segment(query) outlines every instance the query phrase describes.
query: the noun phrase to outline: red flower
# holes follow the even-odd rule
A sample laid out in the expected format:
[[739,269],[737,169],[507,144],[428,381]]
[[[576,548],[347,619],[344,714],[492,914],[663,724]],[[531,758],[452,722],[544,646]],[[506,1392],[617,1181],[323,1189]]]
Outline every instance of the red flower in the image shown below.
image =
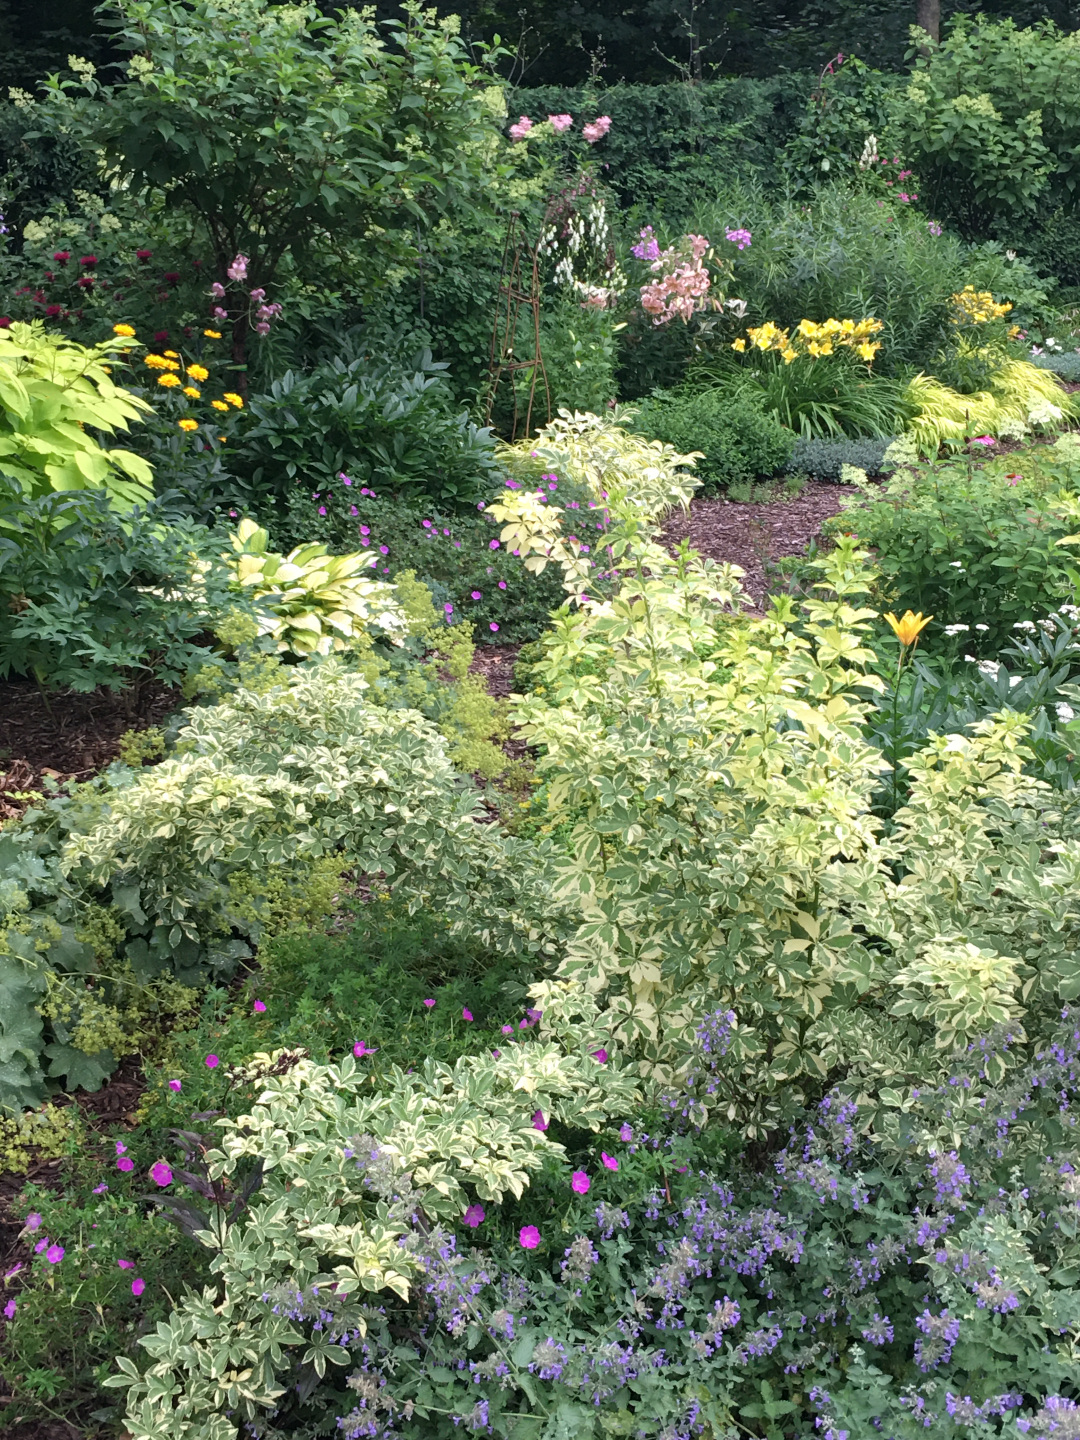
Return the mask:
[[45,272],[45,276],[46,280],[52,281],[55,277],[53,272]]
[[58,304],[53,304],[46,307],[46,316],[52,318],[60,314],[62,307]]
[[135,252],[137,259],[144,262],[150,258],[152,254],[152,251],[148,249],[139,249]]
[[170,284],[175,284],[179,282],[180,276],[178,272],[165,272],[163,277],[166,282]]
[[81,266],[92,267],[98,263],[96,255],[89,255],[80,258],[79,263]]
[[169,332],[166,330],[163,331],[155,332],[154,339],[156,343],[162,344],[167,342],[169,338]]
[[70,257],[70,251],[59,251],[54,253],[52,258],[56,261],[64,264]]
[[10,317],[4,316],[0,316],[0,328],[9,328],[12,322]]
[[95,282],[94,278],[90,276],[84,276],[79,279],[78,284],[82,288],[87,289],[92,288]]

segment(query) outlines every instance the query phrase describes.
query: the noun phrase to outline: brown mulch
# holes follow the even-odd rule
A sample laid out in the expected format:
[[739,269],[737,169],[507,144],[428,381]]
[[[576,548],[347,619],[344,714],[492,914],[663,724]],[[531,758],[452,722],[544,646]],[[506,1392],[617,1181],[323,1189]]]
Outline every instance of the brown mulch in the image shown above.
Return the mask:
[[181,703],[177,691],[159,686],[148,699],[139,716],[133,716],[123,696],[103,689],[87,694],[43,694],[33,682],[19,678],[0,682],[0,821],[18,814],[25,805],[15,797],[21,792],[40,790],[43,778],[50,777],[56,781],[85,780],[115,760],[120,737],[128,730],[146,728],[160,721]]
[[503,698],[515,692],[514,668],[522,646],[518,644],[508,645],[482,645],[477,647],[470,668],[471,673],[480,675],[484,678],[489,694],[497,698]]
[[694,498],[688,515],[680,510],[668,518],[663,530],[664,539],[672,547],[688,535],[694,548],[707,558],[740,566],[746,573],[741,583],[758,606],[767,592],[766,562],[803,553],[811,540],[820,536],[822,521],[842,510],[842,498],[858,493],[851,487],[809,480],[797,498],[755,503],[740,503],[721,498]]

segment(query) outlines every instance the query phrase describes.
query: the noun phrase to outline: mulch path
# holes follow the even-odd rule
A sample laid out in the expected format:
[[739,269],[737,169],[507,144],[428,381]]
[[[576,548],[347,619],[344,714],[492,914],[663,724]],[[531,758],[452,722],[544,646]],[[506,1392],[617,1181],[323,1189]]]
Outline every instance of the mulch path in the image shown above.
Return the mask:
[[159,722],[182,702],[177,691],[160,686],[150,697],[138,718],[131,715],[122,695],[104,689],[85,694],[43,694],[31,680],[13,679],[0,683],[0,821],[18,815],[25,806],[17,797],[22,792],[40,790],[43,778],[50,777],[58,782],[87,779],[116,759],[118,741],[127,730],[146,728]]
[[669,516],[663,530],[664,540],[672,547],[688,535],[695,550],[716,561],[734,563],[744,570],[743,586],[756,605],[760,605],[768,589],[766,562],[804,553],[810,541],[820,536],[822,521],[841,511],[843,497],[857,493],[854,488],[809,480],[797,498],[755,503],[740,503],[721,498],[694,498],[689,513],[679,511]]

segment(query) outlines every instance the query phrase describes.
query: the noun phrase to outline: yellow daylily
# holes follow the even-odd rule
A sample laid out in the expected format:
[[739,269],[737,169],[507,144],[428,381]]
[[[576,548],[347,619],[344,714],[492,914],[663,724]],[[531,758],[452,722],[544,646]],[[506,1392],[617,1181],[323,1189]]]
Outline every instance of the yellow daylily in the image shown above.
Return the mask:
[[902,645],[906,647],[914,644],[917,640],[920,633],[933,618],[932,614],[923,617],[922,612],[915,614],[909,609],[900,620],[892,612],[882,615],[884,619],[890,626]]

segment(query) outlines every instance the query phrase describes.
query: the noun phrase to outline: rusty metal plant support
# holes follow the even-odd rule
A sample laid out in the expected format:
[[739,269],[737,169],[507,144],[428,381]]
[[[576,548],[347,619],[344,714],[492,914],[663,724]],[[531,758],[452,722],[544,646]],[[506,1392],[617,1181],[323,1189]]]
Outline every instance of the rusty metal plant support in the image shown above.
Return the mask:
[[[519,414],[518,372],[529,372],[528,402],[525,413],[523,435],[531,433],[538,378],[542,379],[546,424],[551,418],[551,394],[542,355],[540,332],[541,288],[538,253],[528,242],[518,211],[509,216],[501,264],[498,300],[491,341],[489,361],[489,385],[485,417],[490,424],[501,383],[508,379],[513,403],[511,441],[518,439]],[[518,358],[517,347],[522,308],[532,317],[531,358]]]

